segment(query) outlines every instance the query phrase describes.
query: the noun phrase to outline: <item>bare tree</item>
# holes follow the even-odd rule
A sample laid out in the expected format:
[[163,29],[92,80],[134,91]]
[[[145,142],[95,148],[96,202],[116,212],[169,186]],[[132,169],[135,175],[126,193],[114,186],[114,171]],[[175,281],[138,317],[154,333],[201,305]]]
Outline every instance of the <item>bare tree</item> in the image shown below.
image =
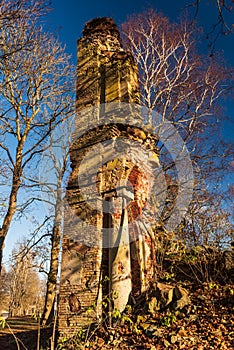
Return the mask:
[[[215,7],[216,11],[217,14],[216,19],[214,22],[212,31],[214,32],[218,26],[218,34],[231,34],[233,31],[233,23],[230,23],[230,15],[232,14],[233,6],[233,0],[216,0],[214,1],[210,1],[210,5],[214,7]],[[189,2],[187,6],[191,7],[196,8],[195,17],[196,18],[200,10],[200,8],[203,2],[201,0],[197,0],[195,1],[190,3]]]
[[[56,125],[73,112],[73,71],[69,63],[69,59],[58,41],[53,36],[43,32],[43,28],[38,23],[38,18],[44,1],[37,1],[37,11],[30,11],[31,7],[26,7],[32,2],[22,1],[18,1],[20,13],[10,18],[10,25],[4,19],[0,23],[0,45],[1,49],[0,72],[0,97],[1,105],[0,114],[1,118],[0,125],[0,147],[2,151],[1,161],[4,168],[1,173],[5,176],[5,180],[3,193],[6,197],[2,199],[1,209],[2,213],[0,235],[0,267],[1,265],[3,244],[10,227],[13,218],[16,212],[19,192],[26,182],[27,175],[30,171],[30,167],[34,166],[38,161],[47,137]],[[25,209],[33,200],[28,200],[21,208]],[[11,49],[9,54],[9,47],[17,49]],[[11,8],[14,1],[10,2]]]
[[10,275],[3,265],[2,272],[2,273],[0,277],[0,312],[4,311],[8,311],[10,299],[10,284],[11,280],[10,279]]
[[150,10],[137,16],[130,17],[128,21],[122,25],[123,38],[125,45],[133,54],[139,69],[139,79],[141,91],[141,97],[142,103],[150,109],[155,109],[165,118],[172,121],[178,125],[186,125],[186,133],[190,134],[198,124],[200,119],[205,116],[206,118],[213,114],[215,103],[225,90],[224,82],[227,77],[228,72],[223,67],[213,60],[209,60],[205,57],[199,56],[196,52],[196,44],[198,32],[194,26],[190,25],[186,19],[181,20],[181,23],[170,23],[168,19],[157,13],[152,10]]
[[44,296],[42,292],[42,282],[39,278],[37,270],[37,254],[33,250],[29,251],[25,255],[25,243],[20,243],[18,248],[13,250],[11,261],[11,265],[9,273],[11,277],[10,290],[10,298],[9,311],[12,316],[18,315],[19,316],[26,314],[32,315],[40,311],[41,313],[44,299]]
[[69,148],[71,140],[71,134],[73,121],[71,117],[71,120],[67,120],[59,126],[49,138],[49,147],[43,154],[44,161],[42,161],[43,169],[49,168],[53,171],[49,175],[41,176],[41,190],[47,194],[47,202],[51,201],[53,222],[52,226],[51,242],[50,265],[48,275],[46,293],[44,309],[42,317],[42,324],[46,324],[53,315],[52,314],[56,297],[57,288],[59,281],[59,274],[61,246],[62,242],[63,225],[64,200],[66,184],[66,176],[68,172],[69,158]]
[[190,206],[186,216],[179,227],[177,234],[179,238],[186,242],[187,246],[191,247],[195,245],[214,246],[218,249],[228,248],[233,238],[233,223],[231,217],[231,210],[222,204],[222,196],[218,193],[211,193],[204,189],[202,193],[201,190],[196,196],[196,200],[193,200]]
[[[202,198],[204,207],[208,205],[207,201],[210,196],[205,195],[208,187],[215,186],[215,180],[224,175],[225,166],[230,160],[231,151],[219,141],[218,130],[219,125],[217,121],[222,116],[220,102],[222,96],[229,92],[230,88],[231,71],[227,69],[224,61],[220,56],[209,58],[198,54],[196,48],[199,33],[194,24],[183,18],[180,23],[170,23],[168,19],[152,9],[141,14],[131,17],[122,26],[122,36],[125,47],[131,51],[139,68],[139,79],[142,103],[151,111],[155,110],[161,114],[162,121],[169,120],[181,134],[189,150],[194,165],[195,181],[195,192],[193,204],[196,208],[196,202]],[[178,192],[175,164],[163,144],[159,143],[162,166],[169,180],[166,208],[163,218],[165,223],[173,207]],[[155,123],[150,112],[149,111],[149,123]],[[212,146],[210,145],[212,138],[216,141]]]
[[7,50],[2,50],[4,45],[1,37],[0,42],[0,61],[5,61],[3,60],[8,59],[11,55],[24,49],[28,49],[32,43],[33,40],[32,35],[33,32],[30,27],[34,24],[30,21],[33,17],[38,19],[49,11],[49,7],[50,1],[44,0],[39,0],[35,1],[31,0],[13,0],[5,1],[7,0],[2,0],[0,4],[0,30],[6,31],[11,28],[13,23],[16,22],[20,27],[24,26],[24,29],[27,30],[24,37],[22,37],[20,41],[13,40],[8,42],[8,46]]

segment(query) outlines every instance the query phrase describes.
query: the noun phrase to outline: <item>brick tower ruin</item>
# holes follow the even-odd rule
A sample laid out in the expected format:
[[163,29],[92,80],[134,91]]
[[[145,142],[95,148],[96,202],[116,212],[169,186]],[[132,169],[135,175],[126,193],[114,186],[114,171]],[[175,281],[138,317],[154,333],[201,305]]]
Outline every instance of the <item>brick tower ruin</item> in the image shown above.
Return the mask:
[[[141,215],[150,194],[151,186],[149,182],[151,166],[158,162],[154,139],[151,134],[144,131],[139,127],[118,121],[118,113],[124,113],[118,106],[123,102],[124,106],[139,103],[138,71],[131,54],[122,48],[118,30],[112,19],[104,17],[92,20],[85,25],[82,38],[78,40],[77,95],[77,113],[74,137],[70,151],[71,165],[72,169],[67,187],[66,196],[69,208],[65,214],[59,310],[59,330],[63,335],[72,336],[82,327],[87,326],[90,322],[101,319],[107,310],[116,309],[122,311],[132,298],[137,298],[148,286],[152,278],[153,264],[152,235],[144,231],[144,224],[134,222]],[[147,152],[151,152],[150,161],[146,162],[143,170],[139,159],[139,145],[144,146]],[[133,142],[128,145],[129,155],[118,156],[121,142],[126,139]],[[114,102],[117,107],[108,114],[108,106]],[[99,121],[103,112],[106,118],[104,123]],[[113,300],[107,305],[102,301],[108,298]],[[113,155],[104,159],[108,152]]]

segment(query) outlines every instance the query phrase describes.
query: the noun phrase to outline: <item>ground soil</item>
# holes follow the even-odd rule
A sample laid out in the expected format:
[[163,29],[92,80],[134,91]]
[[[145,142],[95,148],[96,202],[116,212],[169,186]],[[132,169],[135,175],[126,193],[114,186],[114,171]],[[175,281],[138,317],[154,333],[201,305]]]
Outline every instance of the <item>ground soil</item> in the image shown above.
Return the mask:
[[52,332],[52,327],[47,327],[39,328],[39,324],[35,318],[27,316],[28,317],[15,317],[7,319],[6,324],[4,328],[0,328],[0,350],[36,350],[37,348],[38,334],[40,334],[40,345],[46,349],[46,348],[49,343]]
[[[233,312],[234,302],[234,284],[221,285],[214,283],[206,283],[202,285],[184,285],[188,292],[192,302],[182,310],[165,309],[151,314],[147,311],[147,302],[143,299],[125,319],[119,320],[114,327],[108,329],[104,324],[100,325],[82,336],[76,337],[68,342],[64,342],[62,349],[67,350],[91,349],[96,350],[118,349],[125,350],[133,349],[134,350],[162,350],[166,349],[173,350],[229,350],[234,349],[234,316]],[[7,319],[7,326],[3,329],[0,328],[0,350],[37,350],[38,329],[38,323],[35,319],[28,317]],[[51,327],[40,328],[40,350],[49,350],[52,331]]]

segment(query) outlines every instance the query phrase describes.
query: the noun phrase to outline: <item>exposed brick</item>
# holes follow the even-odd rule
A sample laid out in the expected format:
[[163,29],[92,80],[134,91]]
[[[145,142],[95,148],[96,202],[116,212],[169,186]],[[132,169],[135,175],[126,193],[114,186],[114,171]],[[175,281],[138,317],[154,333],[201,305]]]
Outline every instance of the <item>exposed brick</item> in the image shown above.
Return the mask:
[[[142,214],[150,193],[151,185],[148,179],[152,178],[151,168],[147,166],[142,170],[126,157],[109,161],[100,168],[97,173],[90,167],[81,172],[82,161],[88,154],[91,147],[109,139],[124,138],[139,141],[142,146],[145,141],[145,147],[154,150],[154,142],[152,137],[148,139],[145,133],[138,128],[117,124],[110,124],[94,128],[85,133],[80,137],[76,137],[81,127],[88,128],[89,117],[83,120],[77,117],[73,143],[70,150],[71,164],[72,169],[67,188],[66,197],[69,206],[65,212],[64,233],[60,294],[59,311],[59,327],[60,335],[69,337],[73,335],[82,327],[102,316],[101,300],[108,292],[108,284],[102,282],[109,273],[110,258],[112,251],[105,246],[109,238],[104,229],[119,227],[122,217],[122,208],[117,206],[117,192],[120,181],[125,180],[128,188],[124,192],[126,196],[133,194],[134,198],[130,200],[125,209],[128,217],[130,244],[130,253],[132,292],[135,296],[139,295],[152,278],[152,244],[149,236],[145,231],[142,239],[142,229],[134,221]],[[89,106],[115,101],[139,103],[138,71],[132,56],[128,53],[124,52],[119,41],[119,34],[116,26],[112,20],[104,18],[92,21],[87,23],[83,32],[84,36],[78,42],[77,97],[77,112]],[[73,293],[79,301],[82,309],[77,312],[71,312],[69,306],[69,297]],[[99,199],[99,195],[107,203],[116,205],[112,213],[105,213]],[[138,159],[138,145],[131,145],[129,153],[133,159]],[[144,250],[147,255],[143,271],[141,257]],[[87,308],[97,303],[97,308],[87,314]],[[78,173],[82,182],[83,189],[78,182]],[[119,273],[124,273],[124,268],[122,264]],[[84,188],[86,195],[85,201],[82,192]],[[93,160],[91,157],[87,162],[91,164]],[[145,275],[147,280],[142,282]],[[100,158],[102,154],[100,145]]]

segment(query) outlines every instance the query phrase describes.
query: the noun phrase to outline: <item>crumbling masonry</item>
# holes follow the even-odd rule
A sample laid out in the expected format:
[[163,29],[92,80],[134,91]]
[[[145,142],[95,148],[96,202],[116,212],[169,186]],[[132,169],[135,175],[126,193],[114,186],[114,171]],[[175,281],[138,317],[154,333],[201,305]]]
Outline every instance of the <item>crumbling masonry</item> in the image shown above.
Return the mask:
[[[83,32],[83,37],[78,42],[77,93],[77,116],[73,143],[70,150],[71,165],[72,169],[66,193],[68,208],[65,213],[63,250],[59,310],[59,332],[68,337],[74,335],[78,330],[91,322],[102,318],[104,313],[114,309],[123,310],[128,302],[140,295],[149,285],[153,272],[153,260],[152,237],[149,232],[145,232],[141,220],[135,221],[141,215],[146,205],[152,189],[150,178],[151,165],[158,162],[156,150],[154,148],[155,141],[150,133],[147,133],[137,126],[117,122],[117,113],[124,113],[117,108],[108,115],[108,105],[112,103],[139,104],[138,71],[131,54],[123,50],[120,41],[118,29],[111,18],[97,18],[87,23]],[[139,145],[151,151],[151,161],[145,163],[142,169],[139,158]],[[126,156],[118,157],[119,149],[123,140],[131,140]],[[108,116],[102,125],[98,122],[102,113]],[[103,160],[108,152],[118,155]],[[107,297],[114,300],[110,303],[104,303]]]

